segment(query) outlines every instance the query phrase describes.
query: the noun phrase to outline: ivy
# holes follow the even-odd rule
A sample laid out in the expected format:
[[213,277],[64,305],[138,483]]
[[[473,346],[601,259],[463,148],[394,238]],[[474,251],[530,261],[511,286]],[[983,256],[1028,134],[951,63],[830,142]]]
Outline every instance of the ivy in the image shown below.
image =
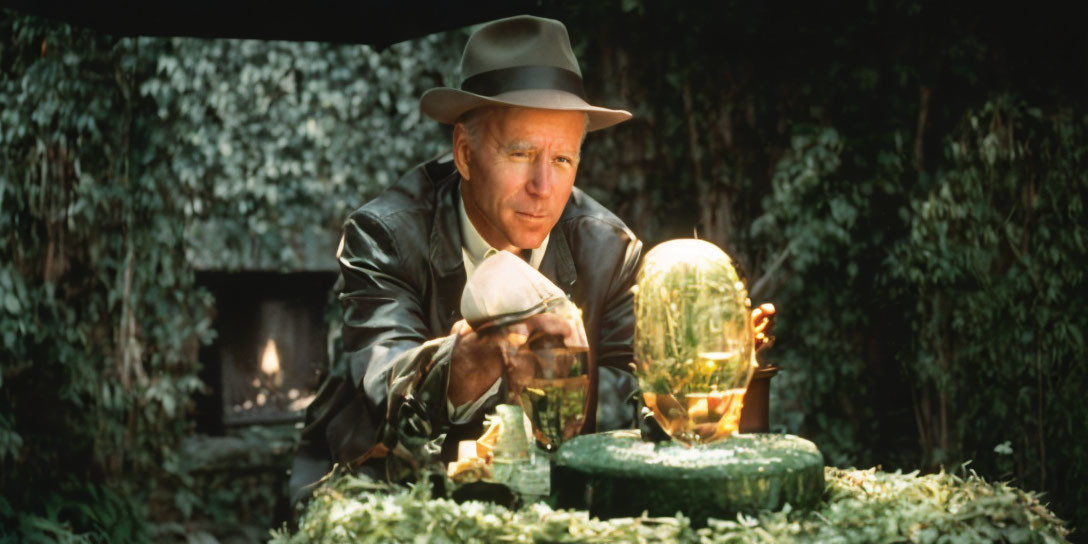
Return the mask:
[[380,54],[367,47],[309,43],[179,39],[155,42],[154,73],[140,83],[140,94],[154,102],[154,123],[162,128],[143,159],[161,176],[172,178],[186,224],[187,258],[194,267],[225,269],[334,269],[334,254],[342,221],[351,210],[380,192],[411,166],[438,154],[448,146],[438,124],[422,116],[415,101],[422,90],[447,83],[444,78],[455,73],[456,51],[464,36],[458,33],[437,35],[395,45]]
[[[617,0],[548,7],[569,26],[592,102],[633,110],[634,120],[587,137],[578,184],[623,217],[648,244],[694,233],[725,248],[745,270],[755,303],[774,301],[780,310],[776,346],[761,356],[782,367],[772,387],[772,424],[815,440],[835,466],[874,465],[931,471],[972,459],[981,474],[1045,492],[1059,514],[1082,526],[1088,518],[1088,442],[1083,435],[1087,321],[1077,309],[1086,296],[1086,90],[1068,77],[1068,67],[1041,61],[1062,50],[1083,50],[1083,32],[1070,30],[1079,18],[1053,12],[1044,26],[1023,13],[914,1],[775,7],[731,0],[704,7]],[[49,514],[108,490],[119,504],[108,519],[165,520],[201,516],[227,521],[225,500],[208,512],[176,452],[198,389],[198,346],[210,339],[211,297],[195,283],[194,269],[329,269],[342,218],[410,167],[446,149],[449,133],[419,115],[415,101],[425,88],[454,81],[465,31],[429,36],[378,52],[362,46],[222,40],[116,38],[3,10],[0,20],[0,497],[0,523],[6,532],[28,519],[49,520],[74,537],[102,534],[92,515],[63,521]]]
[[[212,297],[195,282],[195,269],[330,269],[340,224],[349,211],[391,184],[398,173],[439,153],[445,139],[437,124],[421,120],[413,98],[450,75],[463,34],[434,35],[378,52],[364,46],[219,40],[116,38],[6,11],[0,13],[0,261],[0,489],[8,507],[0,511],[2,527],[26,537],[144,539],[144,524],[203,517],[222,522],[242,521],[231,502],[275,504],[268,489],[194,502],[203,480],[190,475],[179,450],[181,438],[192,432],[193,395],[204,388],[198,377],[198,347],[211,340]],[[106,493],[129,506],[100,515],[126,517],[123,523],[100,523],[94,515],[97,493]],[[108,527],[135,527],[129,536],[109,536]],[[92,510],[88,516],[59,516],[68,507]],[[72,485],[48,485],[67,477]],[[271,523],[270,512],[256,517]]]
[[772,427],[812,438],[835,466],[873,465],[934,471],[972,459],[981,473],[1046,492],[1058,512],[1082,526],[1087,518],[1088,441],[1081,434],[1087,404],[1076,395],[1087,387],[1084,313],[1074,310],[1086,299],[1085,264],[1085,89],[1052,63],[1039,62],[1057,50],[1082,50],[1085,44],[1072,13],[1047,17],[1058,26],[1032,23],[1033,14],[913,1],[795,6],[727,2],[687,7],[626,0],[576,4],[561,11],[576,45],[592,101],[632,109],[635,119],[588,138],[578,182],[622,216],[647,243],[694,234],[724,247],[745,270],[755,304],[771,301],[778,307],[777,344],[760,357],[783,368],[772,384]]
[[825,474],[827,482],[823,504],[811,511],[795,510],[787,504],[781,511],[740,514],[734,519],[710,519],[707,528],[694,529],[682,514],[669,518],[617,518],[599,521],[583,511],[557,510],[538,502],[513,511],[498,505],[470,501],[459,504],[447,499],[433,497],[427,482],[408,489],[387,487],[361,477],[337,476],[319,488],[301,518],[299,531],[293,535],[284,530],[273,532],[273,543],[403,541],[422,538],[434,542],[682,542],[686,543],[751,542],[833,542],[856,543],[887,542],[1067,542],[1068,529],[1034,495],[1004,484],[988,482],[973,472],[960,475],[943,472],[927,475],[827,468]]
[[[188,425],[183,417],[197,388],[195,346],[208,335],[207,297],[195,289],[191,268],[184,261],[182,224],[169,220],[177,210],[169,195],[169,180],[142,175],[133,164],[133,145],[142,131],[134,82],[141,76],[138,44],[31,18],[5,15],[0,21],[4,36],[0,96],[3,123],[0,135],[2,202],[0,250],[6,257],[0,265],[4,314],[0,322],[3,369],[0,393],[3,493],[22,521],[23,532],[60,522],[73,532],[110,535],[111,528],[126,527],[140,535],[146,513],[133,498],[149,492],[142,476],[156,473]],[[56,517],[68,507],[87,514]]]

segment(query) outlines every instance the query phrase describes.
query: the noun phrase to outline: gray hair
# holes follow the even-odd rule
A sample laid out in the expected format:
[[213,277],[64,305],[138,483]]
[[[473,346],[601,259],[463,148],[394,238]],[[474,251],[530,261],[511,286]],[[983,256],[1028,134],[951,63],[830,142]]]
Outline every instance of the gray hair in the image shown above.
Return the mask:
[[470,147],[474,150],[478,148],[483,127],[492,116],[501,109],[506,109],[501,106],[484,106],[472,109],[462,114],[455,123],[462,126],[468,139]]

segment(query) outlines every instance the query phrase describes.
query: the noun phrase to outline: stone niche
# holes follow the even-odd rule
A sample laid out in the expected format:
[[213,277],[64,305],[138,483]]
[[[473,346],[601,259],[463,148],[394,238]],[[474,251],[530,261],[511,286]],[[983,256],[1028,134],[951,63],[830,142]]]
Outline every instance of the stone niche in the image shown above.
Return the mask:
[[214,341],[201,349],[202,378],[211,390],[197,399],[197,426],[200,433],[215,435],[237,426],[286,424],[302,421],[305,409],[312,400],[328,365],[328,331],[325,314],[336,277],[335,272],[315,271],[282,273],[263,271],[224,272],[220,271],[200,271],[196,279],[215,296]]

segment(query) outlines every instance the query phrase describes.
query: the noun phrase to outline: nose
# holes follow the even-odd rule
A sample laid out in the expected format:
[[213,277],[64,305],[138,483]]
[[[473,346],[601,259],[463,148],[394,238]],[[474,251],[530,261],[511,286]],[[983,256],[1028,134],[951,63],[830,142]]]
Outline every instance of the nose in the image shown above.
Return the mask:
[[548,160],[538,160],[533,162],[532,168],[529,174],[529,179],[526,185],[527,192],[532,196],[539,198],[547,198],[552,192],[554,185],[554,173]]

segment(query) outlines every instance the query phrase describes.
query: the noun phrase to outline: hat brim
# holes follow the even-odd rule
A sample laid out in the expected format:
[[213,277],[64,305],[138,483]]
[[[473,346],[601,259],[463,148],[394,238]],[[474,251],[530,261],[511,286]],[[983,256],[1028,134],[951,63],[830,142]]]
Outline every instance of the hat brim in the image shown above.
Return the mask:
[[453,124],[467,111],[483,106],[510,106],[552,110],[579,111],[587,113],[589,118],[587,131],[600,130],[630,119],[632,115],[627,111],[609,109],[591,105],[575,94],[553,89],[531,89],[512,91],[489,97],[447,87],[432,88],[424,93],[420,100],[420,108],[426,115],[442,123]]

